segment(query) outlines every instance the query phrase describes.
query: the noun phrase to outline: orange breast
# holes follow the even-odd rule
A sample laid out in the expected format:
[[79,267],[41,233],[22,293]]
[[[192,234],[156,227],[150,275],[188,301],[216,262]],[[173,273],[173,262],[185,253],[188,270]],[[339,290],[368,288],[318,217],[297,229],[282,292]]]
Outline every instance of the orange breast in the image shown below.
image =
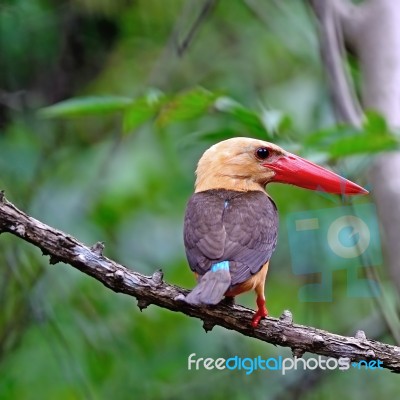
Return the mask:
[[237,295],[254,289],[255,291],[258,287],[263,293],[265,282],[266,276],[268,271],[269,261],[261,268],[262,269],[246,281],[240,284],[236,285],[225,293],[225,296],[233,297]]

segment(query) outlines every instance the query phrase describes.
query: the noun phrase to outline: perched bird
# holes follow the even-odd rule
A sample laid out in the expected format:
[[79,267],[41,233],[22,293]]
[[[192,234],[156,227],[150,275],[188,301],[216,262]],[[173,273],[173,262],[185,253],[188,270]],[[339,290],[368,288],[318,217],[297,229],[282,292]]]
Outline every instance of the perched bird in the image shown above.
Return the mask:
[[311,190],[318,190],[330,193],[353,195],[368,193],[365,189],[326,169],[288,152],[272,143],[249,138],[240,137],[230,139],[217,143],[205,151],[198,163],[196,174],[195,192],[189,200],[185,214],[184,229],[184,241],[188,262],[198,281],[197,286],[186,296],[185,301],[194,305],[219,303],[225,297],[232,298],[241,293],[255,289],[258,309],[253,317],[252,326],[256,327],[261,319],[267,316],[268,312],[265,304],[264,287],[270,259],[276,245],[279,225],[276,205],[265,191],[266,184],[273,182],[287,183]]

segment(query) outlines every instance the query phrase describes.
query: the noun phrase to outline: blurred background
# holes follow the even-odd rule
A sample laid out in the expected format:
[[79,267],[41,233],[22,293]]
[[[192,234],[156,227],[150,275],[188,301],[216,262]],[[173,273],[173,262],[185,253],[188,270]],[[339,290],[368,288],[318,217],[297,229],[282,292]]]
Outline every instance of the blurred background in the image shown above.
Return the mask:
[[[364,172],[382,141],[366,150],[360,149],[361,138],[354,147],[340,145],[343,134],[353,135],[352,129],[335,123],[320,55],[314,17],[306,2],[257,1],[111,0],[1,0],[0,11],[0,188],[5,190],[7,198],[29,214],[89,245],[99,240],[106,242],[105,255],[136,271],[149,275],[161,267],[166,281],[190,289],[195,283],[185,258],[182,235],[184,208],[193,190],[195,165],[202,152],[215,142],[235,135],[264,138],[328,166],[371,190]],[[248,376],[242,371],[187,371],[187,357],[194,352],[200,357],[291,357],[290,350],[267,344],[218,327],[206,334],[200,321],[153,306],[140,313],[134,298],[112,292],[93,279],[64,264],[51,265],[36,248],[8,235],[0,236],[0,399],[167,399],[200,398],[330,399],[342,398],[361,399],[394,398],[398,393],[398,377],[388,371],[290,371],[283,377],[279,371],[255,371]],[[378,223],[370,197],[355,199],[344,207],[368,207],[365,218],[374,237],[374,253],[343,266],[336,264],[323,271],[328,256],[290,229],[297,216],[317,215],[330,220],[343,205],[341,198],[282,185],[267,187],[280,210],[280,237],[267,280],[266,294],[269,313],[276,318],[287,308],[292,311],[296,323],[318,327],[339,334],[354,335],[357,329],[364,329],[368,338],[396,344],[398,298],[383,263]],[[321,276],[328,276],[330,296],[303,294],[307,286],[321,282]],[[351,289],[349,276],[373,280],[372,291]],[[367,132],[386,129],[383,119],[372,113],[363,129]],[[310,266],[299,267],[294,261],[297,253],[310,251]],[[255,308],[253,293],[240,296],[238,303]],[[323,232],[309,239],[324,244]]]

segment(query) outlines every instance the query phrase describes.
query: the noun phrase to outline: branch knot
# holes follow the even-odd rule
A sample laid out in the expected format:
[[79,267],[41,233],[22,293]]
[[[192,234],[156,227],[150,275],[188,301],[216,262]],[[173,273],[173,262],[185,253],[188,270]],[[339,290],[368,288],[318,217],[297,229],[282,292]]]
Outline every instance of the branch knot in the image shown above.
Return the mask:
[[210,331],[214,328],[215,324],[212,322],[208,320],[203,320],[203,329],[204,329],[206,333]]
[[139,298],[141,299],[138,299],[137,304],[140,310],[141,311],[149,306],[151,303],[147,300],[143,298]]
[[155,286],[160,286],[163,282],[163,275],[164,275],[162,270],[160,269],[159,269],[152,274],[151,279]]
[[94,253],[99,256],[103,256],[103,251],[105,247],[105,243],[101,241],[99,241],[94,244],[94,245],[90,247],[90,250]]
[[357,330],[355,336],[355,338],[360,340],[364,340],[366,339],[366,335],[364,331],[362,330]]
[[279,319],[282,323],[289,324],[293,324],[293,317],[291,311],[285,309],[279,318]]

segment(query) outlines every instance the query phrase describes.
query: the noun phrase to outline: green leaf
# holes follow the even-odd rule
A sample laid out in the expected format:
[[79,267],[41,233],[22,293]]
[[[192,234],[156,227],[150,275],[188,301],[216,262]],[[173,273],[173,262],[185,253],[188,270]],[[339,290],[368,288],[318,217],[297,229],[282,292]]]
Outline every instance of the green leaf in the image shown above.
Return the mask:
[[359,130],[353,127],[343,125],[335,127],[322,131],[311,134],[304,142],[305,147],[329,154],[330,157],[335,159],[347,156],[379,152],[384,151],[393,150],[399,147],[398,139],[391,134],[388,130],[385,120],[377,114],[371,114],[371,118],[367,117],[363,130]]
[[123,132],[126,133],[131,131],[135,129],[144,123],[155,117],[159,111],[162,105],[166,101],[166,97],[161,91],[152,90],[144,96],[136,99],[124,110],[123,119]]
[[97,96],[95,97],[90,97],[74,98],[66,100],[48,107],[43,108],[38,112],[41,117],[46,118],[72,117],[92,115],[112,113],[123,110],[132,103],[132,99],[124,97],[114,96]]
[[280,131],[290,129],[292,122],[289,116],[280,110],[264,109],[261,113],[260,118],[267,132],[271,132],[273,134],[280,132]]
[[326,150],[326,147],[336,141],[346,137],[350,135],[354,135],[355,133],[360,134],[360,132],[354,129],[356,128],[345,125],[340,125],[332,127],[309,134],[304,141],[304,145],[307,147],[313,147],[321,149]]
[[374,111],[367,111],[365,114],[365,119],[363,122],[363,128],[366,133],[371,134],[376,134],[378,135],[383,133],[388,132],[388,126],[384,117],[378,113]]
[[263,139],[270,138],[271,136],[267,130],[261,119],[257,113],[243,106],[239,103],[230,98],[226,97],[219,97],[215,103],[215,107],[217,111],[229,114],[231,115],[254,135]]
[[361,134],[345,137],[331,144],[328,149],[329,154],[334,158],[339,158],[358,154],[379,152],[384,151],[394,150],[400,146],[398,142],[392,135],[383,133],[384,134]]
[[212,140],[216,142],[239,136],[237,130],[227,127],[225,128],[217,129],[217,130],[201,132],[199,135],[200,140],[206,140],[204,141]]
[[163,105],[157,118],[157,124],[162,127],[174,122],[192,119],[204,115],[213,104],[215,100],[219,95],[198,87],[187,91],[179,93]]

